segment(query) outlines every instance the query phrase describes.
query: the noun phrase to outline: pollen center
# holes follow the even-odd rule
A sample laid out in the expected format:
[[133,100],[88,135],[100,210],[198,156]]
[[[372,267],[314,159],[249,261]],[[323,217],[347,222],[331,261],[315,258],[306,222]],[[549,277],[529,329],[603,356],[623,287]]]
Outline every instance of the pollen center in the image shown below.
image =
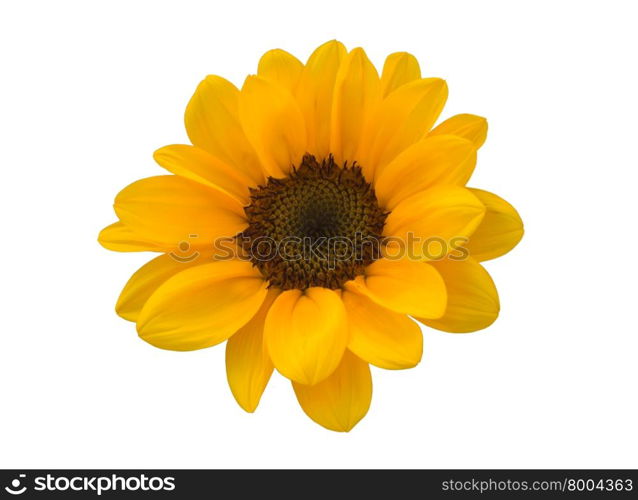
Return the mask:
[[306,154],[298,167],[293,167],[291,174],[283,179],[269,178],[266,184],[251,190],[251,204],[244,208],[250,227],[237,236],[240,246],[273,287],[284,289],[303,289],[316,286],[338,289],[347,281],[362,273],[366,266],[378,259],[383,228],[387,214],[379,207],[374,191],[363,175],[359,165],[337,165],[331,156],[319,163],[314,156]]

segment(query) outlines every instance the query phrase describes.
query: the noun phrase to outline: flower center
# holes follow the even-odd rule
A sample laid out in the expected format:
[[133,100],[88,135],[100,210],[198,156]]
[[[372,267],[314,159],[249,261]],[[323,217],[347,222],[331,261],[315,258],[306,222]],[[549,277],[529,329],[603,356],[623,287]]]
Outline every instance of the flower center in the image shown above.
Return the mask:
[[337,289],[357,275],[362,274],[365,267],[379,258],[383,226],[388,214],[379,207],[374,191],[356,164],[338,166],[331,156],[319,163],[314,156],[306,154],[298,168],[294,167],[289,177],[281,179],[269,178],[266,184],[251,190],[251,204],[244,208],[250,226],[237,237],[240,245],[271,285],[283,289],[303,289],[315,286]]

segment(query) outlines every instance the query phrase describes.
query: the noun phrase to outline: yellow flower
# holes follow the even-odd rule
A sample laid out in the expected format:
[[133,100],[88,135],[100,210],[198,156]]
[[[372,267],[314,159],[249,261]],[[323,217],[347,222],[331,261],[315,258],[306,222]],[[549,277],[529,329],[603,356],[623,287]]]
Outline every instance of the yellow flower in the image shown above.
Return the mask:
[[254,412],[274,368],[291,380],[297,399],[309,417],[329,430],[348,431],[368,412],[372,387],[369,364],[388,369],[413,368],[422,358],[422,332],[413,318],[428,326],[450,332],[469,332],[487,327],[498,317],[499,301],[493,281],[479,262],[501,256],[513,248],[524,234],[521,219],[510,204],[490,192],[465,187],[476,164],[476,152],[486,139],[486,119],[467,114],[453,116],[432,129],[447,99],[447,84],[439,78],[422,78],[417,60],[408,53],[392,53],[386,60],[380,77],[361,47],[348,52],[342,44],[333,40],[317,48],[305,65],[284,50],[271,50],[260,59],[257,75],[248,76],[240,90],[222,77],[209,76],[200,83],[185,112],[185,126],[192,145],[170,145],[155,151],[155,161],[173,174],[142,179],[121,190],[113,204],[119,220],[102,231],[98,239],[104,247],[118,251],[154,251],[162,254],[139,269],[125,286],[115,308],[121,317],[136,322],[139,336],[156,347],[181,351],[207,348],[227,340],[226,357],[228,383],[241,408]]

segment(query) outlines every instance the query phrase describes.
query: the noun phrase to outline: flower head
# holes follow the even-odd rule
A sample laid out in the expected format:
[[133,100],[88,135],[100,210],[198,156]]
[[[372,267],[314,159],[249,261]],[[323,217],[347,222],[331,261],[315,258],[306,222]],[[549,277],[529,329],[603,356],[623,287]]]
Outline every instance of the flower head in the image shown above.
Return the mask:
[[227,341],[226,361],[229,386],[238,403],[247,411],[254,412],[274,369],[291,380],[297,399],[310,418],[331,430],[348,431],[368,412],[372,390],[369,364],[388,369],[413,368],[422,358],[422,331],[416,321],[446,332],[469,332],[487,327],[498,317],[499,301],[494,284],[480,262],[503,255],[514,247],[524,234],[521,219],[510,204],[488,191],[465,187],[476,164],[476,153],[486,139],[487,125],[484,118],[467,114],[453,116],[432,129],[447,99],[447,84],[439,78],[422,78],[416,58],[404,52],[389,55],[380,76],[360,47],[349,52],[341,43],[332,40],[316,49],[305,65],[283,50],[271,50],[260,59],[257,75],[248,77],[240,90],[222,77],[209,76],[201,82],[186,109],[186,129],[192,145],[170,145],[156,151],[155,160],[172,174],[142,179],[121,190],[113,205],[119,220],[99,233],[100,244],[115,251],[153,251],[161,254],[138,270],[125,286],[115,308],[121,317],[136,322],[139,336],[156,347],[181,351],[205,348]]

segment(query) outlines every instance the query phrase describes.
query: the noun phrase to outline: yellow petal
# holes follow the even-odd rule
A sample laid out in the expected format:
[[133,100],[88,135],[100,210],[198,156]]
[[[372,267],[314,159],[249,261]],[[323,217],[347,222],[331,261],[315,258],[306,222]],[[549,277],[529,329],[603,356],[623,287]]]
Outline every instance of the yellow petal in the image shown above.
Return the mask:
[[513,249],[522,238],[524,231],[522,220],[515,208],[503,199],[492,193],[478,189],[471,189],[472,193],[485,205],[487,211],[483,220],[471,237],[467,247],[472,257],[479,261],[486,261],[503,255]]
[[381,77],[382,96],[385,97],[390,93],[405,84],[421,78],[421,73],[419,64],[417,60],[413,55],[406,52],[398,52],[389,55],[385,61]]
[[492,279],[484,268],[477,262],[471,258],[464,261],[455,261],[448,259],[432,263],[444,279],[448,295],[448,304],[445,314],[439,319],[418,319],[428,326],[448,332],[459,333],[466,333],[486,328],[496,320],[500,308],[498,294]]
[[273,369],[273,365],[265,348],[263,340],[265,319],[272,303],[280,292],[278,289],[271,288],[258,313],[229,339],[226,346],[226,365],[227,379],[231,390],[238,404],[247,412],[254,412],[258,405],[263,392],[271,376]]
[[258,75],[272,81],[294,94],[303,68],[303,64],[295,57],[287,52],[280,49],[274,49],[265,53],[260,60],[258,66]]
[[411,82],[399,88],[390,94],[383,100],[365,128],[357,156],[359,161],[369,177],[372,175],[377,176],[381,173],[383,167],[409,146],[425,137],[442,110],[447,98],[448,91],[446,81],[435,78],[428,78]]
[[175,174],[219,190],[230,196],[243,205],[247,205],[249,201],[249,192],[248,187],[253,185],[253,181],[246,175],[199,148],[187,145],[169,145],[155,151],[154,158],[158,164]]
[[345,284],[345,289],[365,295],[381,306],[401,314],[408,314],[421,317],[436,318],[443,315],[446,305],[446,290],[443,280],[435,268],[427,263],[407,259],[391,260],[383,258],[374,262],[365,269],[365,276],[359,276]]
[[121,221],[142,237],[155,241],[168,248],[175,248],[183,241],[188,241],[197,245],[211,245],[217,238],[234,236],[246,227],[246,221],[241,204],[223,193],[187,179],[172,175],[152,177],[140,180],[124,188],[116,197],[114,207]]
[[297,92],[297,99],[305,119],[307,134],[308,151],[319,159],[326,158],[330,152],[330,128],[333,98],[336,76],[341,63],[345,59],[347,52],[343,44],[334,40],[322,45],[315,50],[308,60],[303,70]]
[[[467,241],[482,221],[485,213],[485,207],[469,189],[451,185],[439,185],[416,194],[398,204],[387,217],[384,234],[400,241],[402,251],[407,251],[408,257],[432,260],[440,259]],[[397,244],[392,241],[388,248]]]
[[118,221],[104,228],[99,234],[98,241],[103,247],[114,251],[125,252],[152,251],[156,252],[161,251],[169,251],[170,247],[164,247],[159,243],[154,242],[144,239],[130,228]]
[[245,82],[240,95],[240,118],[246,134],[257,153],[264,169],[270,176],[281,177],[288,173],[292,165],[298,165],[306,151],[306,132],[303,117],[299,108],[292,95],[274,83],[259,76],[249,76]]
[[346,351],[338,368],[326,379],[315,385],[304,385],[293,381],[293,387],[299,403],[304,411],[313,421],[330,430],[341,432],[346,432],[352,429],[366,414],[370,405],[372,394],[372,383],[369,365],[352,354]]
[[221,77],[210,75],[199,84],[195,93],[188,104],[185,115],[185,123],[188,135],[192,143],[240,171],[249,177],[258,185],[264,182],[264,174],[254,151],[247,139],[240,124],[238,108],[239,100],[239,91],[233,84]]
[[169,254],[159,256],[144,265],[133,274],[123,289],[116,304],[116,311],[121,317],[130,321],[136,321],[144,305],[150,296],[167,280],[178,273],[191,267],[211,262],[211,256],[195,253],[191,259],[185,260],[178,259]]
[[295,289],[283,292],[274,302],[266,319],[265,328],[265,342],[273,362],[278,371],[288,378],[304,384],[314,384],[328,377],[338,366],[348,342],[346,314],[342,301],[338,294],[332,290],[313,286],[303,292]]
[[443,135],[422,140],[409,147],[385,167],[375,183],[375,190],[377,198],[381,205],[391,210],[401,201],[419,192],[439,184],[465,185],[472,173],[476,164],[476,151],[472,143],[465,139],[450,135]]
[[423,345],[422,332],[418,325],[404,314],[396,313],[377,304],[359,293],[345,290],[341,296],[347,311],[350,337],[348,349],[367,362],[379,367],[387,369],[400,369],[414,367],[421,360]]
[[158,348],[182,351],[206,348],[224,341],[250,320],[256,313],[263,302],[267,292],[267,285],[257,270],[248,262],[236,260],[220,260],[185,270],[171,277],[156,290],[147,301],[138,317],[137,327],[140,337]]
[[440,124],[430,132],[429,136],[446,135],[455,135],[471,141],[476,149],[479,149],[485,141],[488,127],[486,118],[470,114],[460,114],[451,117]]
[[346,56],[337,73],[332,106],[330,150],[339,164],[347,160],[351,163],[356,160],[360,160],[356,156],[360,141],[363,127],[379,102],[380,96],[380,83],[377,71],[367,57],[363,49],[357,47]]

